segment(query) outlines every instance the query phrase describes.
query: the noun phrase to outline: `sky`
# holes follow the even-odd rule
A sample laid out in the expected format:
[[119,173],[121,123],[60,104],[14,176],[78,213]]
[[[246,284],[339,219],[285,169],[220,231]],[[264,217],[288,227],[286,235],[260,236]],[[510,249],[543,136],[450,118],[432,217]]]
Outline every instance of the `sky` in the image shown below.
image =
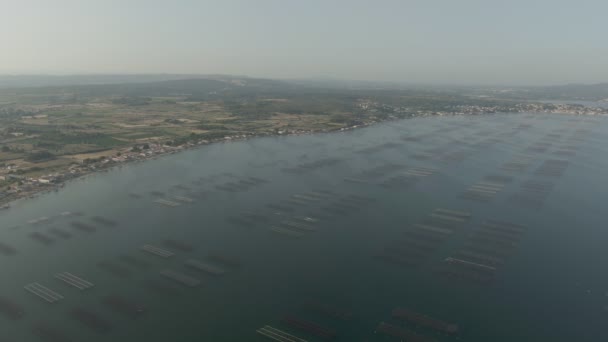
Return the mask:
[[0,74],[78,74],[157,73],[228,74],[270,78],[319,78],[384,81],[411,83],[539,85],[548,84],[608,82],[608,1],[604,0],[368,0],[216,0],[0,0]]

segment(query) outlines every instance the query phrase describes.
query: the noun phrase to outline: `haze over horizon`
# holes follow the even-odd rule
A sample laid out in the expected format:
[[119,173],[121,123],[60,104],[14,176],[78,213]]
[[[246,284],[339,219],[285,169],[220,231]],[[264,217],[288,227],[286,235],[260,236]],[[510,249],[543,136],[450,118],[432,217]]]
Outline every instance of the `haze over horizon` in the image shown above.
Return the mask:
[[498,3],[476,0],[446,3],[437,1],[332,1],[287,2],[275,0],[247,1],[243,0],[213,1],[180,0],[169,3],[157,1],[127,0],[88,1],[60,0],[49,2],[41,0],[26,0],[6,4],[0,15],[0,40],[4,43],[0,57],[0,74],[226,74],[268,78],[321,78],[419,83],[536,85],[576,83],[599,83],[608,81],[608,69],[605,62],[608,46],[601,43],[606,27],[604,15],[608,10],[608,4],[601,1],[584,1],[578,2],[538,0]]

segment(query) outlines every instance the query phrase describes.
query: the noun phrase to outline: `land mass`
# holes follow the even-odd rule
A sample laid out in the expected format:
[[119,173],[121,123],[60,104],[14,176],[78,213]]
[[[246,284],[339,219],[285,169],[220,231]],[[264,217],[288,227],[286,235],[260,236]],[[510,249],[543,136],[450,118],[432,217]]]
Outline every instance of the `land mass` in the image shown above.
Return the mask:
[[[56,189],[70,179],[127,162],[146,159],[209,143],[262,136],[327,132],[356,128],[387,120],[434,115],[476,115],[507,112],[537,112],[588,115],[608,114],[608,110],[579,104],[559,104],[534,102],[530,92],[523,89],[436,88],[363,83],[344,85],[302,81],[292,82],[229,76],[154,75],[138,76],[118,76],[37,78],[0,77],[0,205],[45,190]],[[580,99],[578,90],[569,98],[560,87],[558,99]],[[599,86],[590,88],[594,99],[603,98]]]

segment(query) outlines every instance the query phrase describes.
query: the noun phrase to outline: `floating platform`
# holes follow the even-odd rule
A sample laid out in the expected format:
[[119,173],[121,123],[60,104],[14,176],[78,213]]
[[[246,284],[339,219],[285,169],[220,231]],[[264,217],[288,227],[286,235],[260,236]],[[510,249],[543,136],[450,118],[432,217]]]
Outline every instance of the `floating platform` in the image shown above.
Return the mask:
[[293,219],[298,221],[307,223],[311,224],[319,222],[319,219],[307,216],[295,216],[297,217],[292,217]]
[[166,250],[160,248],[152,245],[146,244],[148,245],[144,245],[139,249],[141,250],[154,255],[164,258],[168,258],[173,256],[174,254],[173,252]]
[[199,271],[212,275],[222,275],[226,273],[226,270],[223,269],[217,266],[213,265],[198,260],[192,259],[188,259],[184,264],[189,267],[198,271]]
[[395,326],[384,322],[380,322],[376,329],[376,332],[393,337],[395,337],[403,341],[412,342],[435,342],[436,340],[425,336],[419,335],[408,329],[400,327]]
[[184,285],[190,287],[195,287],[200,285],[201,284],[200,280],[197,279],[179,272],[167,269],[160,272],[160,275],[164,277],[172,280],[182,285]]
[[58,301],[63,299],[64,297],[58,293],[38,283],[31,283],[24,286],[24,289],[33,294],[41,298],[50,303],[54,303]]
[[502,190],[504,186],[503,184],[486,182],[485,181],[481,181],[476,183],[468,189],[474,191],[489,193],[496,193]]
[[413,229],[416,230],[426,231],[433,234],[440,234],[449,235],[453,233],[452,229],[436,227],[431,225],[425,224],[421,224],[417,223],[412,226]]
[[50,228],[49,231],[49,233],[57,237],[65,239],[68,239],[72,237],[72,234],[68,232],[58,228]]
[[172,196],[172,198],[180,202],[185,203],[193,203],[194,201],[194,199],[182,196]]
[[30,224],[34,225],[43,223],[51,221],[50,220],[50,218],[46,216],[44,216],[39,218],[28,220],[27,223]]
[[6,317],[10,319],[15,320],[19,319],[23,317],[25,313],[24,309],[18,304],[9,299],[4,297],[0,297],[0,313]]
[[466,269],[484,276],[492,276],[495,274],[496,268],[492,266],[486,265],[464,260],[451,257],[449,257],[444,260],[445,263],[461,268]]
[[527,229],[525,226],[508,222],[501,221],[495,220],[487,220],[482,223],[483,229],[491,230],[513,235],[518,236],[522,235]]
[[456,334],[461,330],[457,324],[449,323],[436,319],[408,309],[400,308],[395,308],[392,312],[392,316],[395,318],[407,321],[414,324],[425,328],[429,328],[442,333],[451,334]]
[[270,326],[266,325],[266,326],[256,330],[257,333],[276,341],[285,342],[308,342],[305,340]]
[[425,177],[430,176],[436,173],[438,169],[430,168],[419,167],[415,167],[409,169],[404,172],[405,175],[417,177]]
[[439,208],[436,208],[433,212],[434,215],[439,215],[438,217],[456,221],[461,222],[468,221],[471,217],[471,213],[469,212],[455,210]]
[[46,235],[40,232],[33,232],[29,234],[29,236],[30,238],[45,245],[50,245],[54,243],[54,239],[53,239]]
[[317,197],[321,199],[326,199],[335,196],[335,195],[332,191],[326,190],[316,190],[308,192],[309,195]]
[[91,233],[96,231],[98,229],[97,228],[91,225],[85,223],[74,221],[75,222],[71,222],[71,226],[76,229],[87,233]]
[[180,203],[173,201],[172,201],[165,199],[158,199],[153,202],[157,203],[170,207],[176,207],[180,205]]
[[503,164],[501,167],[502,170],[508,172],[522,172],[526,170],[530,165],[532,163],[528,162],[510,162]]
[[107,306],[115,312],[134,318],[140,317],[142,315],[147,311],[146,307],[120,295],[111,295],[103,298],[102,303]]
[[484,203],[490,202],[494,197],[495,193],[487,193],[475,191],[465,191],[458,196],[463,199],[468,200]]
[[299,238],[304,236],[304,233],[290,229],[281,227],[272,226],[270,229],[272,232],[293,238]]
[[295,194],[291,196],[291,197],[295,199],[304,201],[310,203],[318,202],[320,199],[319,197],[310,195],[305,193],[303,194]]
[[104,318],[93,312],[83,308],[76,308],[71,311],[69,315],[74,319],[84,325],[84,326],[97,333],[107,333],[111,330],[111,326],[109,322]]
[[85,290],[94,287],[94,284],[75,275],[71,273],[67,272],[61,272],[63,273],[58,273],[53,276],[69,285],[77,288],[80,290]]
[[342,179],[346,182],[358,184],[368,184],[371,182],[369,181],[364,179],[349,177],[345,177],[347,178]]
[[95,222],[102,225],[109,227],[114,227],[118,225],[119,224],[115,221],[99,216],[93,216],[91,219],[91,221]]
[[281,222],[281,225],[290,229],[292,228],[295,229],[302,231],[308,232],[312,232],[317,231],[317,228],[313,227],[312,227],[308,224],[300,222],[286,220]]
[[484,264],[495,267],[504,265],[504,258],[501,258],[484,254],[485,253],[479,253],[465,249],[457,252],[456,255],[459,259],[461,259],[477,263]]

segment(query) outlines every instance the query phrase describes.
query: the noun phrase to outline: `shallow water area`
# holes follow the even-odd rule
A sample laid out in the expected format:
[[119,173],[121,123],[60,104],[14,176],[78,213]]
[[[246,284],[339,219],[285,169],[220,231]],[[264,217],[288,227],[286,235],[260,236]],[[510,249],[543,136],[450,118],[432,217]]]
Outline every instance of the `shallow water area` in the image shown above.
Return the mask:
[[[265,138],[216,144],[82,178],[57,191],[14,203],[10,209],[0,212],[0,262],[5,276],[0,284],[0,341],[255,341],[274,340],[398,341],[406,336],[439,341],[598,341],[605,335],[608,277],[603,260],[608,260],[605,202],[608,192],[605,171],[608,166],[608,118],[526,113],[462,117],[421,118],[389,122],[362,129],[332,134]],[[459,325],[455,334],[403,311],[428,316],[442,323]]]

